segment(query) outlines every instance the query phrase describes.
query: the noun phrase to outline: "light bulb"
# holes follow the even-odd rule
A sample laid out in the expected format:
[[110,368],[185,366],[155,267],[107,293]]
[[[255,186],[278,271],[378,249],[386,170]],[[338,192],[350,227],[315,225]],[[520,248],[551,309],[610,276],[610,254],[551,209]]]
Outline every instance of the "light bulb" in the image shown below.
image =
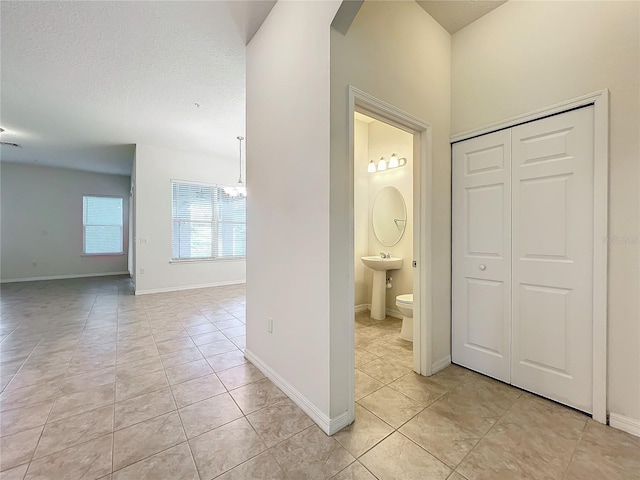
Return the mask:
[[370,161],[367,168],[368,173],[373,173],[376,171],[376,167],[373,161],[374,160],[370,160]]
[[387,169],[387,164],[383,157],[382,156],[378,162],[377,169],[377,171],[383,171]]
[[397,155],[394,153],[393,153],[389,160],[388,168],[395,168],[399,166],[399,161]]

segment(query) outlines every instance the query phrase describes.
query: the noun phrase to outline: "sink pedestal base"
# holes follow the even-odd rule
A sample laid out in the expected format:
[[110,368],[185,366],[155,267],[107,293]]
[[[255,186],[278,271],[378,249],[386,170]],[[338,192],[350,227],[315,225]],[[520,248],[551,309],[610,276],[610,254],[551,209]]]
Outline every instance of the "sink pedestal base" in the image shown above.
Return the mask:
[[371,302],[371,318],[378,320],[384,320],[386,317],[386,271],[382,270],[373,270],[373,284]]

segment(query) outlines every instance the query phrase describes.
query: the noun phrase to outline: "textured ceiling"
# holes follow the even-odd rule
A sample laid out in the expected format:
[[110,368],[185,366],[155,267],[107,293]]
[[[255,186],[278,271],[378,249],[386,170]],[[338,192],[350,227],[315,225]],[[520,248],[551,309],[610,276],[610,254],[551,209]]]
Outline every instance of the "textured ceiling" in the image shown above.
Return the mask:
[[131,170],[134,143],[144,143],[208,154],[215,161],[237,161],[237,136],[245,133],[245,45],[267,16],[276,1],[153,2],[139,1],[71,2],[61,1],[35,2],[2,0],[1,5],[1,98],[0,125],[6,130],[1,136],[2,141],[19,143],[23,148],[3,146],[0,152],[3,161],[24,162],[128,175]]
[[418,4],[451,34],[453,34],[491,11],[507,1],[508,0],[416,0]]

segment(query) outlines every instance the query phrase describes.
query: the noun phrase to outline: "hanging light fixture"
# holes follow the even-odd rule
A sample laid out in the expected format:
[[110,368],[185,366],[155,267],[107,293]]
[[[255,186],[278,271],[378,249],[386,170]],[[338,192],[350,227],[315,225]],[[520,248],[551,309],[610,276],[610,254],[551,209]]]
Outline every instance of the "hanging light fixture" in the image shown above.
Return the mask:
[[233,197],[241,196],[245,197],[247,194],[245,185],[242,179],[242,142],[245,138],[239,135],[237,138],[239,142],[239,178],[236,187],[224,187],[224,192]]

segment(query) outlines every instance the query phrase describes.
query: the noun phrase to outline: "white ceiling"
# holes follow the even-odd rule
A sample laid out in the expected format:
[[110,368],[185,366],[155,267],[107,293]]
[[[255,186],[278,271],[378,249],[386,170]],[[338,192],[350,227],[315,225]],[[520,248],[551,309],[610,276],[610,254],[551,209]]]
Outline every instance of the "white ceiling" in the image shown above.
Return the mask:
[[[21,148],[0,146],[0,160],[130,175],[135,143],[149,144],[210,155],[213,161],[237,161],[237,136],[245,134],[245,46],[274,6],[275,0],[185,1],[55,1],[39,2],[3,0],[0,4],[1,32],[0,64],[1,68],[0,124],[6,131],[0,135],[1,141],[21,144]],[[451,32],[473,21],[504,1],[417,1],[426,11]]]
[[267,16],[276,1],[150,2],[109,1],[49,2],[1,1],[1,100],[0,125],[5,129],[1,141],[19,143],[23,148],[2,146],[0,153],[2,161],[25,162],[117,174],[130,175],[134,144],[143,143],[209,154],[213,161],[237,161],[237,136],[245,133],[245,45]]
[[451,34],[453,34],[491,11],[507,1],[508,0],[416,0],[416,2]]

